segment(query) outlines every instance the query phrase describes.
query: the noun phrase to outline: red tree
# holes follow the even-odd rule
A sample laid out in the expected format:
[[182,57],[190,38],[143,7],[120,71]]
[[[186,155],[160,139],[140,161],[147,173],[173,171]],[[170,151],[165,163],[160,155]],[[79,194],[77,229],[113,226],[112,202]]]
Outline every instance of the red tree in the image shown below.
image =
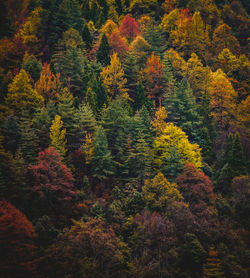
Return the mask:
[[139,27],[137,23],[134,18],[133,19],[130,15],[126,15],[122,21],[120,26],[119,29],[120,32],[122,36],[127,37],[131,42],[139,33]]
[[0,203],[0,264],[1,276],[6,278],[11,277],[33,277],[31,275],[35,265],[32,261],[33,254],[35,249],[34,240],[36,236],[34,229],[31,222],[27,219],[25,215],[23,214],[12,205],[3,199]]
[[79,194],[75,188],[73,182],[73,178],[70,170],[62,162],[60,156],[58,152],[52,148],[49,148],[44,151],[41,151],[38,155],[38,161],[37,165],[30,165],[29,168],[31,170],[35,180],[35,184],[32,190],[40,195],[40,197],[47,205],[51,210],[58,209],[67,208],[70,204],[73,198]]
[[186,202],[189,202],[191,208],[192,207],[193,207],[201,202],[210,203],[214,200],[214,196],[212,184],[211,180],[202,172],[196,168],[193,164],[189,163],[187,163],[184,168],[184,170],[182,174],[177,177],[176,182],[179,185],[181,193],[182,193],[184,198]]
[[121,57],[127,52],[129,48],[128,47],[126,41],[126,39],[122,37],[118,30],[117,29],[112,32],[112,33],[109,37],[108,42],[109,40],[109,44],[113,52],[115,52]]

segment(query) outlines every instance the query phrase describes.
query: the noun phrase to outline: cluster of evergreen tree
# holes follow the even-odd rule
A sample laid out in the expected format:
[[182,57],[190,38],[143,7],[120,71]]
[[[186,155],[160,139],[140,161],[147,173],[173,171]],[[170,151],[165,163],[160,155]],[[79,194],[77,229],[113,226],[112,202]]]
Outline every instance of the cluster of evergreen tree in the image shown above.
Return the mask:
[[249,81],[250,67],[247,34],[249,28],[248,1],[182,0],[3,0],[0,5],[0,244],[0,276],[8,278],[21,277],[79,277],[84,278],[119,277],[178,277],[211,277],[246,278],[250,275],[249,268],[250,237],[249,128],[250,110]]

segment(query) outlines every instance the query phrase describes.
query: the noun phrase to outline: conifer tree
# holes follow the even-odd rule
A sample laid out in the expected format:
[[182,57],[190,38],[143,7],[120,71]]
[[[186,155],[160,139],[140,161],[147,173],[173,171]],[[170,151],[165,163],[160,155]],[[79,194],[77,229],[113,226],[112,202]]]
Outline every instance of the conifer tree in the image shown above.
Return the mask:
[[82,37],[83,41],[89,49],[91,47],[92,43],[92,38],[87,24],[85,24],[82,32]]
[[27,118],[23,118],[21,124],[20,123],[21,137],[21,142],[20,147],[24,158],[27,163],[34,163],[36,160],[39,149],[39,139],[32,125],[32,122]]
[[51,146],[52,147],[56,150],[63,156],[65,156],[66,152],[66,148],[65,150],[66,144],[66,130],[65,128],[61,130],[61,129],[63,126],[63,122],[61,121],[61,117],[58,115],[56,115],[54,119],[50,128],[50,132]]
[[225,278],[224,272],[223,272],[220,259],[219,260],[218,255],[214,247],[210,247],[209,254],[209,256],[205,265],[204,266],[204,278]]
[[101,42],[97,53],[97,61],[100,62],[103,66],[107,66],[110,62],[110,59],[109,54],[110,48],[108,42],[108,40],[105,33],[102,36]]
[[100,181],[107,178],[108,176],[113,174],[113,166],[112,157],[110,152],[108,149],[108,144],[106,135],[104,129],[100,126],[96,131],[93,143],[94,150],[93,151],[93,155],[91,161],[91,166],[93,177],[97,178]]
[[10,151],[14,154],[18,148],[20,141],[21,134],[19,128],[16,117],[11,115],[12,116],[7,117],[4,122],[3,125],[2,130],[2,134],[4,138],[3,141],[3,143],[5,150]]
[[64,128],[66,129],[67,133],[66,132],[67,144],[73,149],[77,146],[73,146],[75,141],[74,138],[75,138],[77,134],[76,121],[77,121],[76,114],[76,110],[74,106],[74,99],[72,95],[69,91],[68,88],[64,88],[61,92],[58,99],[59,101],[57,107],[58,114],[61,116],[61,119],[63,123]]
[[235,177],[247,174],[246,161],[243,151],[242,145],[240,139],[239,133],[237,132],[234,136],[234,140],[232,150],[232,157],[230,162],[229,160],[230,169],[231,167],[233,177]]
[[172,95],[169,96],[164,102],[166,109],[168,112],[168,120],[174,123],[180,127],[186,132],[189,137],[189,140],[192,142],[200,143],[200,130],[202,122],[197,110],[195,99],[192,92],[186,79],[183,79],[180,84],[175,90]]

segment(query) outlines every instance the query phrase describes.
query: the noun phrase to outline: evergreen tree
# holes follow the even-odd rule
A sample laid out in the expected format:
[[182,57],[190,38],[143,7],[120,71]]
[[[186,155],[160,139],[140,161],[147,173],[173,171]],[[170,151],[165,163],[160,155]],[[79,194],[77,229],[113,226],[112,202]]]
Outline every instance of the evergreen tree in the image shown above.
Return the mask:
[[84,0],[82,6],[82,16],[87,20],[91,19],[90,18],[90,5],[89,0]]
[[208,129],[205,127],[203,127],[201,131],[201,140],[202,156],[205,162],[209,163],[211,159],[212,153],[212,143],[210,135]]
[[19,147],[21,135],[20,132],[16,117],[11,115],[12,116],[7,117],[4,122],[3,125],[2,130],[2,134],[4,138],[3,141],[3,143],[5,150],[10,151],[11,151],[13,155]]
[[83,41],[89,49],[91,47],[92,43],[92,38],[87,24],[85,24],[82,32],[82,37]]
[[91,6],[89,18],[91,20],[96,24],[98,20],[98,18],[100,11],[99,6],[97,4],[96,0],[93,0]]
[[27,163],[33,163],[36,161],[38,152],[39,150],[39,139],[32,125],[32,122],[27,118],[23,118],[21,124],[20,123],[21,137],[21,143],[20,147],[24,158]]
[[100,181],[107,178],[108,176],[113,174],[113,166],[112,157],[110,152],[108,149],[108,144],[106,135],[104,129],[101,127],[99,127],[96,132],[93,144],[94,147],[93,154],[91,161],[91,167],[93,175],[93,177],[97,178]]
[[49,138],[51,119],[55,117],[50,117],[49,112],[47,109],[43,109],[34,115],[33,122],[33,126],[36,134],[39,139],[39,149],[42,150],[47,149],[50,143],[50,136]]
[[77,119],[76,114],[76,110],[74,106],[74,99],[72,95],[67,88],[64,88],[59,96],[59,100],[57,108],[58,113],[61,117],[61,119],[63,123],[64,128],[66,128],[67,134],[66,132],[67,143],[70,148],[73,149],[77,148],[77,146],[74,146],[75,140],[77,133],[76,123]]
[[134,99],[134,106],[135,110],[139,110],[144,106],[146,107],[149,112],[152,107],[152,101],[147,98],[145,92],[144,88],[141,82],[137,86],[137,87]]
[[178,88],[174,92],[172,96],[171,94],[165,102],[165,106],[168,113],[168,120],[174,123],[182,128],[188,135],[191,142],[200,143],[200,128],[202,123],[196,107],[195,99],[186,79],[183,79]]
[[107,38],[105,34],[105,32],[102,36],[101,42],[99,48],[97,52],[97,61],[101,63],[103,66],[107,66],[110,62],[110,58],[109,53],[110,49]]
[[225,277],[224,273],[222,269],[221,262],[216,251],[215,251],[214,247],[210,247],[209,254],[209,256],[205,265],[204,266],[204,278],[223,278]]
[[232,158],[230,162],[229,160],[229,164],[232,171],[232,176],[235,177],[247,174],[246,161],[243,151],[242,145],[240,139],[239,133],[236,133],[234,136],[234,140],[232,150]]

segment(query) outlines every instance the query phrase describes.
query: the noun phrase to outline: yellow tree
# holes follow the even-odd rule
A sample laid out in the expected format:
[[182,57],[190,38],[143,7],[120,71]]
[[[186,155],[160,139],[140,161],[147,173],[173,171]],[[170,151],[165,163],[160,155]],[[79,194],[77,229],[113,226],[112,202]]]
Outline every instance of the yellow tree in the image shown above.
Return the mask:
[[166,209],[171,202],[176,201],[180,201],[184,198],[183,197],[179,191],[176,183],[171,183],[164,177],[163,173],[159,172],[152,180],[147,180],[146,179],[145,184],[142,188],[142,192],[146,202],[147,206],[154,211],[156,210],[161,211]]
[[174,50],[172,48],[168,50],[164,53],[165,58],[170,60],[172,64],[175,71],[182,77],[184,77],[185,76],[187,67],[186,62],[179,54],[179,53]]
[[125,94],[127,90],[125,87],[127,80],[124,76],[124,71],[116,52],[111,57],[111,61],[110,65],[103,69],[101,73],[101,75],[103,79],[103,83],[107,91],[111,97],[115,97],[119,95],[121,96]]
[[43,97],[39,95],[37,91],[36,90],[32,88],[31,81],[27,73],[24,69],[21,69],[21,70],[18,75],[16,75],[12,82],[9,86],[8,88],[8,92],[6,100],[6,103],[9,108],[14,111],[15,116],[20,116],[24,113],[26,112],[30,114],[32,114],[38,109],[43,107],[44,101]]
[[[188,162],[192,163],[198,168],[202,167],[202,163],[201,150],[198,144],[191,144],[188,139],[188,137],[184,131],[172,123],[168,123],[162,132],[162,133],[157,136],[156,137],[153,143],[154,161],[154,166],[157,171],[162,171],[165,175],[175,163],[179,167],[184,165]],[[176,177],[177,173],[173,168],[174,172],[172,177]]]
[[63,156],[66,154],[66,130],[65,128],[61,130],[62,126],[63,128],[63,123],[60,116],[59,115],[55,115],[55,117],[50,128],[50,134],[51,144],[49,145],[55,149]]
[[36,7],[31,13],[31,14],[20,28],[16,34],[14,39],[21,39],[23,44],[26,45],[31,52],[34,53],[38,51],[39,39],[39,33],[41,29],[42,23],[42,11],[43,11],[41,7]]
[[162,133],[165,128],[166,128],[167,124],[165,121],[166,117],[167,119],[167,114],[165,109],[166,108],[162,106],[157,110],[155,114],[155,118],[151,121],[151,124],[158,135]]
[[208,92],[210,97],[210,105],[211,111],[210,115],[214,118],[217,125],[219,129],[225,128],[229,123],[235,113],[236,107],[237,94],[233,88],[231,83],[221,69],[218,69],[216,72],[212,73],[212,80],[208,88]]
[[192,53],[191,57],[190,58],[187,62],[186,72],[186,76],[191,87],[196,97],[196,98],[200,98],[202,92],[206,92],[209,84],[211,71],[209,67],[203,67],[203,64],[195,53]]
[[46,103],[50,101],[55,102],[56,102],[61,86],[60,78],[60,74],[58,73],[55,75],[51,72],[49,63],[48,65],[46,62],[43,66],[43,67],[42,71],[40,75],[40,79],[36,82],[35,87],[39,94],[43,96],[45,100]]
[[92,137],[90,133],[89,132],[86,136],[85,141],[85,143],[83,147],[83,151],[85,155],[85,160],[86,164],[90,164],[92,156],[93,156],[94,147]]
[[165,14],[160,25],[161,29],[165,32],[170,34],[171,31],[175,29],[176,29],[177,25],[177,21],[179,20],[179,9],[173,9],[169,14]]
[[[246,135],[250,136],[250,96],[249,96],[239,104],[236,119],[237,119],[237,123],[242,130]],[[250,138],[249,136],[248,138]]]
[[109,19],[108,19],[103,27],[102,27],[100,31],[103,35],[104,32],[106,35],[106,36],[110,36],[114,30],[115,30],[119,27],[118,26],[113,20]]

